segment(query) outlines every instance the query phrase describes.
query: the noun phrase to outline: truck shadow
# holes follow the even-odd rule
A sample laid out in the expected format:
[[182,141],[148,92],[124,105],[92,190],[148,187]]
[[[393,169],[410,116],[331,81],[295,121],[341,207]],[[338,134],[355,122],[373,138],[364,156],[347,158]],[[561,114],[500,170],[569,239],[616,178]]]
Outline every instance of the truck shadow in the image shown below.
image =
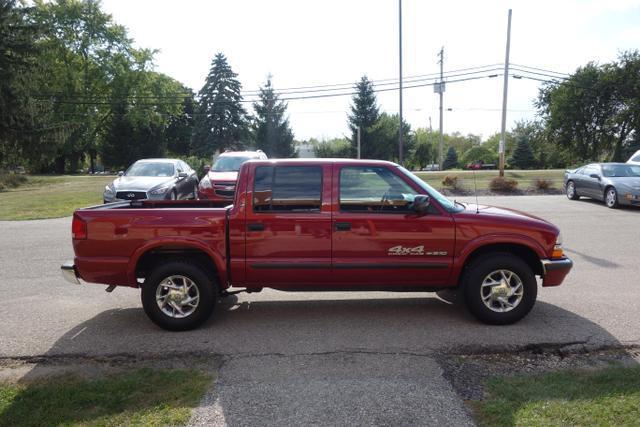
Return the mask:
[[[302,301],[300,294],[270,293],[267,300],[248,295],[219,304],[213,317],[198,330],[178,333],[165,332],[151,323],[140,308],[107,310],[79,324],[60,337],[22,380],[27,383],[50,373],[52,364],[71,359],[90,360],[98,365],[114,363],[117,358],[129,360],[146,359],[151,361],[151,366],[165,366],[168,359],[198,354],[211,358],[211,366],[218,366],[220,360],[229,357],[257,357],[283,355],[313,356],[353,352],[366,355],[365,359],[384,356],[393,362],[394,358],[433,356],[434,352],[456,354],[493,352],[584,343],[596,346],[619,347],[621,343],[603,328],[589,320],[555,305],[539,301],[533,311],[518,324],[502,327],[479,324],[462,306],[448,304],[432,295],[388,297],[369,299],[340,299],[341,295],[313,294],[323,299],[309,300],[308,293]],[[224,413],[224,418],[229,425],[243,424],[243,415],[234,396],[217,395],[215,389],[211,397]],[[15,406],[29,405],[28,399],[15,399],[11,405],[0,413],[0,426],[5,415],[12,413],[29,413],[29,408]],[[71,418],[67,422],[90,422]],[[225,378],[224,365],[218,378]],[[305,372],[295,372],[304,378]],[[418,369],[416,376],[424,375]],[[330,386],[325,392],[332,393]]]

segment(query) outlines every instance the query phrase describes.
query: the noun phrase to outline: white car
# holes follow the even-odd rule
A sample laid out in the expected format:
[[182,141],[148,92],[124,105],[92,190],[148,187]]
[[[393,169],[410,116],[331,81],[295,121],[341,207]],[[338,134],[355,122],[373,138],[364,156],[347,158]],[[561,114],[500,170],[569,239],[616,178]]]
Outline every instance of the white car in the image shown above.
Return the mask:
[[629,164],[636,164],[640,165],[640,150],[638,150],[631,156],[627,162]]

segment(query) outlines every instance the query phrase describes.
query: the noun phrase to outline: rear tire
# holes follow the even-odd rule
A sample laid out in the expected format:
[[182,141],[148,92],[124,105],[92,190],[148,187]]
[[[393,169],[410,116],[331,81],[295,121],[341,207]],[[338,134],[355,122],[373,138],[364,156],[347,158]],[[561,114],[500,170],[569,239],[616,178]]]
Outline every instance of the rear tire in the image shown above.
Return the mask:
[[568,181],[566,185],[566,193],[567,197],[571,200],[578,200],[580,197],[577,192],[575,187],[575,183],[572,181]]
[[529,265],[520,258],[506,253],[496,253],[486,255],[476,260],[469,266],[464,279],[464,294],[466,303],[469,310],[475,317],[484,323],[496,325],[503,325],[515,323],[527,315],[534,306],[537,295],[537,284],[534,273]]
[[176,260],[164,263],[155,267],[146,279],[141,291],[141,299],[144,310],[148,317],[157,325],[164,329],[172,331],[183,331],[196,328],[206,321],[212,313],[218,296],[218,287],[214,279],[199,265],[186,260]]

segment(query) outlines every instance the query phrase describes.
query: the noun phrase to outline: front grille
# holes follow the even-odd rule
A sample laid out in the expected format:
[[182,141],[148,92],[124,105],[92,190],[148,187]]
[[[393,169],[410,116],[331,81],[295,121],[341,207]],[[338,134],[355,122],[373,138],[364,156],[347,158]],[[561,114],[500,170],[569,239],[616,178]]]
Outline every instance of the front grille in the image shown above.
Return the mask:
[[229,198],[233,198],[235,193],[235,189],[236,183],[234,182],[229,182],[225,183],[219,182],[213,184],[214,193],[222,197]]
[[117,199],[126,200],[132,200],[144,199],[148,198],[146,192],[140,191],[120,191],[116,193],[116,197]]

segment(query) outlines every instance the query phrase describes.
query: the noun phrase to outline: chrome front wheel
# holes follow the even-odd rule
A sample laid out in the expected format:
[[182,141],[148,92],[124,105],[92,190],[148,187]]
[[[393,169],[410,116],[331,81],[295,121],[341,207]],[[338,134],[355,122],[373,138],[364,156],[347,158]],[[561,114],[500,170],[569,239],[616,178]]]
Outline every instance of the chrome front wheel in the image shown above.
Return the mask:
[[509,312],[518,306],[522,300],[524,290],[523,283],[519,276],[512,271],[501,269],[492,272],[485,277],[481,286],[480,291],[482,301],[486,307],[495,312],[502,313]]

